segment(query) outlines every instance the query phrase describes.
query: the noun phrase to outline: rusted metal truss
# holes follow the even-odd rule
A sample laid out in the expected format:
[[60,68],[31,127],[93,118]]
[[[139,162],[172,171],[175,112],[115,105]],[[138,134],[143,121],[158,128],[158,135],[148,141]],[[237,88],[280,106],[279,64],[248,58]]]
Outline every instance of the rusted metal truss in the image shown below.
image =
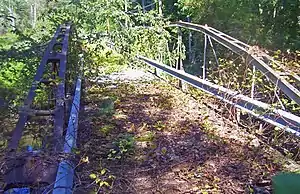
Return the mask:
[[295,101],[298,104],[300,104],[300,91],[289,82],[285,77],[291,77],[299,86],[300,80],[299,76],[287,70],[281,71],[283,72],[278,72],[272,69],[268,64],[273,61],[272,57],[261,51],[257,52],[253,52],[250,45],[244,43],[226,34],[206,25],[201,25],[185,22],[180,21],[172,24],[167,27],[179,27],[201,32],[210,37],[222,45],[231,50],[239,55],[241,55],[246,58],[248,63],[253,66],[259,70],[275,84],[284,93],[291,99]]
[[[8,145],[6,164],[7,164],[7,170],[5,174],[6,190],[12,188],[46,184],[49,185],[55,181],[58,163],[57,161],[51,161],[47,160],[42,156],[37,153],[29,152],[21,154],[17,154],[17,150],[25,127],[30,117],[38,116],[53,116],[54,120],[53,139],[51,143],[54,153],[57,153],[63,150],[63,133],[65,122],[64,116],[65,114],[65,82],[67,62],[68,42],[71,28],[71,24],[67,23],[58,27],[44,54],[40,63],[37,69],[35,77],[23,106],[20,111],[19,118]],[[52,75],[56,82],[55,87],[52,87],[53,93],[55,97],[55,102],[54,109],[50,110],[36,110],[32,107],[38,86],[42,83],[50,83],[52,80],[44,80],[45,71],[48,65],[52,70]]]

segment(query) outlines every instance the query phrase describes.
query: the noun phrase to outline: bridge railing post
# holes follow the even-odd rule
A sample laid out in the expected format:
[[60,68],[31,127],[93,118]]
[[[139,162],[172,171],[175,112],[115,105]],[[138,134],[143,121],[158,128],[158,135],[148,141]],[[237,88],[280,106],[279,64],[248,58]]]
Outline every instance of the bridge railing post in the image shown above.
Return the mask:
[[207,41],[208,37],[205,33],[204,36],[204,47],[203,58],[202,73],[202,79],[206,79],[206,61],[207,47]]
[[255,75],[256,71],[256,67],[254,65],[252,68],[252,77],[251,90],[251,94],[250,94],[252,99],[254,99],[255,86],[255,82],[256,76]]
[[219,67],[219,63],[218,58],[216,52],[214,48],[214,45],[213,44],[210,36],[208,36],[208,40],[210,44],[211,50],[212,48],[213,53],[216,63],[217,67]]
[[[182,56],[183,52],[182,45],[183,44],[182,37],[182,32],[179,26],[178,28],[178,51],[177,49],[178,53],[178,58],[176,66],[176,70],[177,69],[184,72],[183,60]],[[188,90],[187,89],[187,85],[183,81],[179,79],[178,82],[178,87],[184,91]]]

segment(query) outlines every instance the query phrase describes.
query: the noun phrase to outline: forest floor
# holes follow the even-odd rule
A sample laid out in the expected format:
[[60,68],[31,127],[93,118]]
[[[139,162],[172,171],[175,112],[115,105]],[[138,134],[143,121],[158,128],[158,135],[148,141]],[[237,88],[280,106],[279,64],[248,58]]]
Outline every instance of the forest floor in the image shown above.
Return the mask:
[[[91,81],[85,80],[79,124],[78,141],[78,157],[80,161],[76,171],[76,179],[75,193],[162,193],[166,194],[185,193],[252,193],[256,191],[271,192],[271,177],[281,171],[287,170],[288,161],[276,151],[261,142],[254,136],[250,134],[244,129],[225,119],[210,109],[171,85],[154,77],[148,73],[138,72],[132,71],[101,78]],[[139,75],[132,78],[125,74]]]

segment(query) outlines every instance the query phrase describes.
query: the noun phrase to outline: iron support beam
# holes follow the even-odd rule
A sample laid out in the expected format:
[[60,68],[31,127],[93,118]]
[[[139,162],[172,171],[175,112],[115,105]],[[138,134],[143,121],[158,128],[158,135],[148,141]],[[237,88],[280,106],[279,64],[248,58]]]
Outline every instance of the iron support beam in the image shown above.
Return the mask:
[[219,63],[217,55],[212,42],[211,38],[208,36],[208,39],[210,43],[211,49],[212,47],[213,55],[214,55],[217,66],[218,67],[219,67]]
[[203,59],[202,74],[202,79],[206,79],[206,60],[207,46],[207,37],[208,37],[205,33],[204,38],[204,48]]
[[145,12],[145,0],[142,0],[142,10],[144,14]]
[[[36,72],[32,85],[24,102],[24,107],[30,107],[36,95],[36,91],[38,84],[42,79],[43,74],[46,66],[48,62],[49,56],[51,53],[54,46],[59,35],[60,31],[60,26],[56,31],[45,52]],[[16,150],[18,146],[20,140],[22,136],[25,125],[28,119],[28,113],[24,112],[20,112],[18,121],[14,130],[13,133],[11,140],[9,142],[8,147],[8,151],[9,153]]]
[[65,34],[63,38],[62,45],[62,50],[60,54],[59,66],[58,77],[60,80],[60,82],[57,87],[56,94],[56,109],[54,117],[54,129],[53,133],[54,145],[54,150],[56,151],[60,151],[62,147],[63,143],[64,118],[65,104],[64,99],[65,101],[65,78],[67,61],[68,43],[71,25],[67,25],[62,28],[62,30],[65,30]]
[[251,98],[254,99],[255,86],[256,74],[255,76],[256,72],[255,66],[253,66],[252,72],[252,76],[251,91]]
[[[252,53],[248,52],[251,46],[244,43],[232,37],[213,28],[208,26],[201,25],[185,22],[180,21],[173,24],[169,25],[169,27],[181,27],[192,30],[196,31],[201,32],[211,37],[216,41],[234,52],[247,58],[250,64],[254,66],[259,70],[266,76],[284,92],[289,98],[293,100],[298,104],[300,104],[300,91],[292,85],[285,79],[282,77],[269,66],[267,64],[261,57],[256,56],[256,53]],[[263,58],[272,58],[264,53]]]

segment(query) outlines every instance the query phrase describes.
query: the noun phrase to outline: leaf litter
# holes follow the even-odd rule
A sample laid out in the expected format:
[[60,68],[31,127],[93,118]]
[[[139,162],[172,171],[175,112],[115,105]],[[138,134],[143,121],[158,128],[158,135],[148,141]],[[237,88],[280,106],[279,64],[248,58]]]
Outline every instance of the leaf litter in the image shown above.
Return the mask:
[[[85,95],[83,99],[83,110],[80,114],[80,122],[78,136],[78,149],[81,151],[77,158],[88,157],[88,162],[83,163],[76,169],[77,175],[75,193],[184,193],[251,193],[258,188],[267,193],[271,193],[271,177],[281,171],[290,170],[285,166],[288,162],[282,155],[265,145],[260,143],[256,138],[245,130],[227,121],[204,105],[197,102],[188,95],[165,82],[154,79],[146,81],[130,81],[116,80],[112,82],[85,82]],[[104,105],[109,107],[103,115]]]

